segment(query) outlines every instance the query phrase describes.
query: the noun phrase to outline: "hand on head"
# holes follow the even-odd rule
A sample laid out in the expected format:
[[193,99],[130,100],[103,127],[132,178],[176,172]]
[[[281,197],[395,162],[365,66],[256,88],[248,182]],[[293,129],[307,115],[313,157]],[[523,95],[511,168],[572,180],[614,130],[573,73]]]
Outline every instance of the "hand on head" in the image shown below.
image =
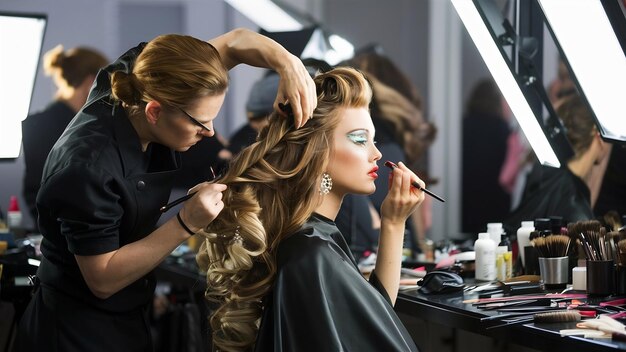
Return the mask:
[[409,216],[414,212],[424,199],[425,193],[410,184],[414,181],[424,188],[426,184],[400,161],[397,166],[390,175],[389,191],[381,206],[381,218],[396,223],[404,223]]
[[283,70],[279,72],[281,78],[276,99],[273,105],[275,110],[279,112],[284,117],[288,114],[279,108],[279,104],[290,104],[293,113],[294,123],[297,129],[305,124],[308,119],[312,116],[317,104],[317,97],[316,88],[314,82],[306,68],[298,58],[294,56],[294,60]]
[[186,224],[194,233],[204,228],[212,222],[217,217],[224,207],[222,199],[222,192],[226,190],[227,186],[223,184],[205,182],[195,186],[188,191],[188,193],[196,192],[196,194],[187,201],[181,211],[183,217]]

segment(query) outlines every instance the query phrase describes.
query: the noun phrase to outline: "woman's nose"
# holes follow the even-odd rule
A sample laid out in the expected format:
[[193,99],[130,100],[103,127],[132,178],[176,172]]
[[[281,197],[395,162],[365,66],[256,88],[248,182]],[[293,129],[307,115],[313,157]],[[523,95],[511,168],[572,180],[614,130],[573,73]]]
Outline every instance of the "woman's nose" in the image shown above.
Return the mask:
[[382,158],[382,154],[376,146],[373,147],[375,152],[374,153],[374,160],[376,160],[376,161],[381,159]]

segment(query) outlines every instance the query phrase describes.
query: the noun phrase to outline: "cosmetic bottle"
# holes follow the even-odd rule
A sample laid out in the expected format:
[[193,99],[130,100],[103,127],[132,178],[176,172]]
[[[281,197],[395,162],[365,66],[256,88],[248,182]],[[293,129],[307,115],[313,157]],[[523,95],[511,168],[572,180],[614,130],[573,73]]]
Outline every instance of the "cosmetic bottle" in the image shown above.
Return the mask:
[[550,221],[551,233],[554,234],[561,234],[561,229],[563,225],[563,218],[560,216],[551,216],[549,217]]
[[550,219],[548,218],[539,218],[535,219],[534,224],[535,229],[539,234],[539,236],[543,236],[544,237],[549,235],[552,234],[552,223]]
[[11,196],[9,206],[7,213],[7,225],[9,229],[20,228],[22,223],[22,214],[19,208],[18,201],[16,196]]
[[572,269],[572,288],[575,290],[586,291],[586,279],[587,273],[586,262],[583,258],[582,260],[578,260],[578,265]]
[[530,233],[535,230],[533,221],[521,221],[521,227],[517,231],[517,241],[518,245],[519,253],[523,267],[526,268],[525,257],[525,247],[530,246]]
[[[525,253],[524,253],[526,265],[525,266],[525,275],[540,275],[539,265],[538,254],[537,250],[530,244],[524,248]],[[534,220],[534,224],[535,230],[531,232],[530,237],[530,241],[531,241],[538,237],[545,237],[551,235],[551,224],[550,219],[546,218],[539,218]]]
[[501,236],[504,231],[503,232],[503,227],[502,223],[488,223],[487,226],[487,233],[489,233],[490,237],[494,242],[497,247],[501,241]]
[[502,260],[503,268],[499,269],[498,273],[502,273],[502,279],[499,278],[499,280],[509,280],[512,276],[512,253],[510,241],[508,236],[505,232],[501,236],[501,240],[496,250],[496,256],[502,256]]
[[480,233],[478,238],[475,242],[474,246],[475,254],[475,278],[479,281],[493,281],[496,277],[496,246],[494,242],[490,237],[489,233]]

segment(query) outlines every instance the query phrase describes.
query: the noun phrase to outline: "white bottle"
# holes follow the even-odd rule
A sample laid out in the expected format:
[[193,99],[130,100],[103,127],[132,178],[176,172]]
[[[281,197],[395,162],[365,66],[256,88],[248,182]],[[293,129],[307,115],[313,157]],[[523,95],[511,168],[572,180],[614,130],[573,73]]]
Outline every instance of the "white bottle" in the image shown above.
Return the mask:
[[475,279],[481,281],[493,281],[496,277],[496,245],[488,233],[480,233],[478,238],[475,242],[474,246],[475,254]]
[[501,237],[504,232],[502,223],[488,223],[487,226],[487,233],[489,233],[491,239],[495,242],[496,246],[498,246],[501,242]]
[[517,231],[517,239],[518,247],[519,251],[518,252],[522,261],[522,265],[526,268],[525,261],[525,257],[524,248],[530,245],[530,235],[532,231],[534,231],[534,221],[521,221],[521,227]]
[[575,290],[586,291],[586,279],[587,275],[586,260],[578,260],[578,265],[572,269],[572,288]]

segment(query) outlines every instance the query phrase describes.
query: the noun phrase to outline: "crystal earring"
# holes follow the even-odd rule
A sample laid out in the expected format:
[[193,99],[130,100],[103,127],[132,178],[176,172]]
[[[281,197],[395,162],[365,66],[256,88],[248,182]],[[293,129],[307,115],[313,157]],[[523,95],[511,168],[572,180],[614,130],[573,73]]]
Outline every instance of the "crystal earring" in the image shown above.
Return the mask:
[[319,192],[321,195],[325,195],[329,193],[332,188],[332,179],[328,173],[323,173],[320,185]]

